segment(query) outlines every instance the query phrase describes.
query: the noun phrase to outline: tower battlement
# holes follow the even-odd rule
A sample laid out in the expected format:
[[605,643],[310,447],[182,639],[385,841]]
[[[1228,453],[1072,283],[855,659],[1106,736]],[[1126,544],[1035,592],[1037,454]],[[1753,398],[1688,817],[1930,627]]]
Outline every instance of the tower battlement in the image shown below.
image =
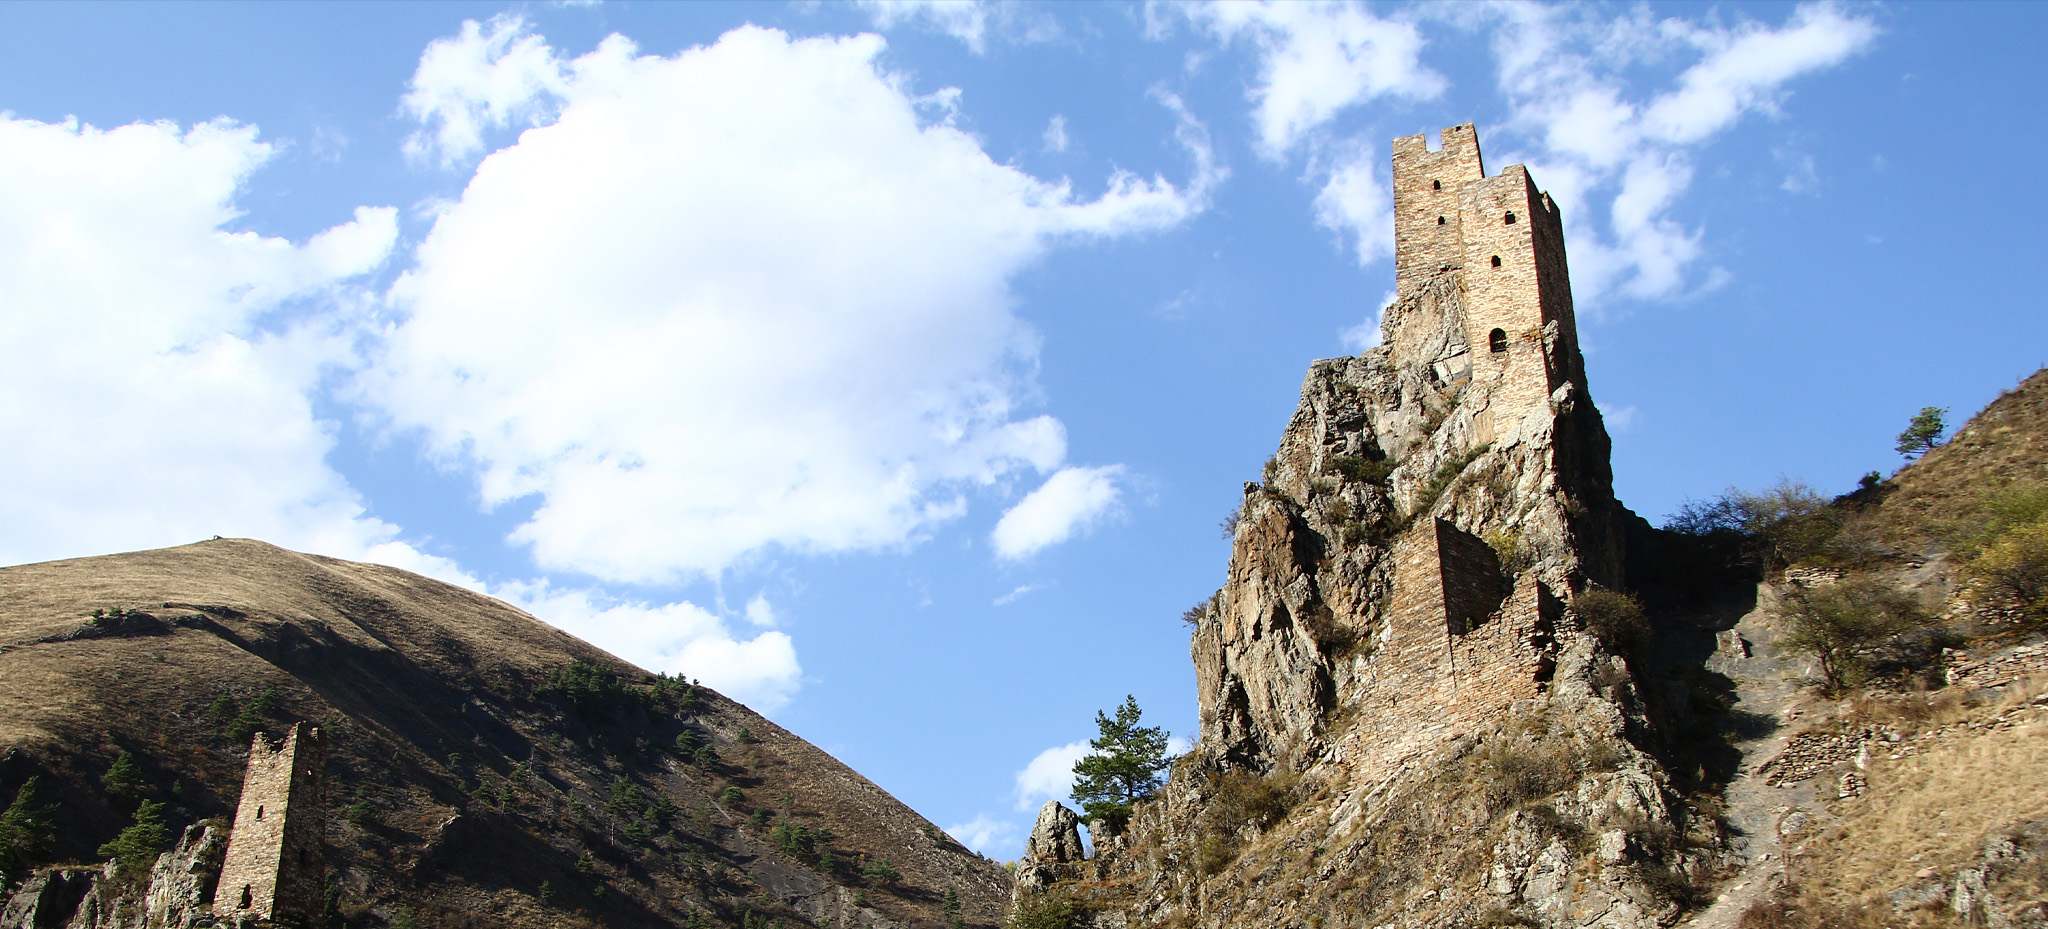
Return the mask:
[[321,805],[327,737],[319,727],[296,722],[282,740],[274,742],[260,731],[253,739],[246,774],[212,908],[217,916],[270,919],[282,915],[311,916],[318,913],[323,872],[324,814]]

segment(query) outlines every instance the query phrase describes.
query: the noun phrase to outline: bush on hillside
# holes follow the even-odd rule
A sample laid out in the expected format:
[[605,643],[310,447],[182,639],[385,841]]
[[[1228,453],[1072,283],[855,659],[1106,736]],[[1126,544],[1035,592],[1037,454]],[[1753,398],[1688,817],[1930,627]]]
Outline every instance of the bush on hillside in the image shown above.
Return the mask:
[[1588,632],[1614,653],[1632,654],[1647,644],[1651,630],[1640,602],[1631,595],[1599,588],[1588,588],[1574,596],[1571,605]]
[[2010,529],[1966,565],[1966,574],[1980,582],[1992,598],[2010,603],[2028,620],[2037,622],[2048,618],[2048,520]]
[[1688,501],[1663,525],[1666,530],[1699,537],[1734,536],[1744,539],[1744,555],[1767,575],[1798,562],[1824,554],[1843,528],[1843,515],[1829,499],[1804,483],[1782,479],[1777,485],[1757,493],[1731,488],[1710,501]]
[[1065,894],[1046,892],[1027,895],[1017,903],[1004,925],[1005,929],[1074,929],[1082,914]]
[[1882,664],[1912,664],[1913,634],[1928,629],[1932,619],[1912,597],[1866,578],[1847,578],[1832,585],[1811,589],[1793,589],[1784,599],[1784,615],[1790,626],[1780,646],[1815,658],[1827,690],[1834,692],[1864,683]]

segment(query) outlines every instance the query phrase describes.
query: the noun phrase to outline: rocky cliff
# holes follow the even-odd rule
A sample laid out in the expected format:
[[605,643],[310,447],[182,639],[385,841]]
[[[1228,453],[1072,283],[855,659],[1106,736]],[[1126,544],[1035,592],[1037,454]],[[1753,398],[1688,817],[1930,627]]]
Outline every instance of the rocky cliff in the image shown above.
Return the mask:
[[[1714,824],[1689,814],[1655,753],[1659,739],[1628,654],[1641,616],[1590,615],[1588,592],[1622,589],[1627,534],[1646,528],[1612,497],[1608,437],[1587,391],[1566,289],[1558,296],[1563,263],[1555,208],[1517,168],[1485,178],[1469,126],[1445,131],[1444,149],[1403,167],[1419,138],[1395,143],[1402,293],[1383,316],[1381,345],[1357,357],[1316,362],[1263,481],[1245,486],[1226,583],[1198,613],[1190,645],[1198,683],[1200,735],[1156,802],[1142,806],[1120,835],[1096,824],[1098,857],[1083,878],[1047,888],[1103,924],[1234,926],[1650,925],[1674,919],[1713,858]],[[1519,304],[1492,276],[1526,272]],[[1440,265],[1413,269],[1424,236]],[[1460,245],[1450,215],[1470,229]]]

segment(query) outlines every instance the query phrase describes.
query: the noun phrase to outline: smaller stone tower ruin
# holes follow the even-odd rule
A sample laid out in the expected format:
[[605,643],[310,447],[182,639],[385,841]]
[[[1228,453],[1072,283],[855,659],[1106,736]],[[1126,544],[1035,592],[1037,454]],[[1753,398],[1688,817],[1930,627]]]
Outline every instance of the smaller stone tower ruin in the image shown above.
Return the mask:
[[254,735],[243,787],[215,897],[214,912],[216,916],[271,919],[284,915],[309,917],[318,912],[323,872],[324,813],[321,804],[326,746],[325,734],[318,727],[296,722],[281,742],[272,742],[264,732]]

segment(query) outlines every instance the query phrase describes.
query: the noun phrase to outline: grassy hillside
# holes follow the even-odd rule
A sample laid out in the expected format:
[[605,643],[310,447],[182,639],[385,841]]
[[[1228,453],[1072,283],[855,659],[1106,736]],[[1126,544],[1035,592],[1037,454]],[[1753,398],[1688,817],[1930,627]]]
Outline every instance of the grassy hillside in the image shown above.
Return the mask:
[[[1781,839],[1782,869],[1740,921],[1748,929],[1843,929],[1888,926],[2048,925],[2048,369],[2001,395],[1939,447],[1880,483],[1822,507],[1789,506],[1762,534],[1786,540],[1784,571],[1768,575],[1760,636],[1776,636],[1778,655],[1803,664],[1801,695],[1779,716],[1778,753],[1757,772],[1770,815],[1762,824]],[[1832,669],[1822,661],[1822,647],[1837,647]]]
[[164,802],[170,827],[233,814],[252,728],[280,732],[294,720],[314,720],[330,730],[327,846],[340,924],[377,927],[395,921],[438,926],[573,926],[945,924],[951,893],[966,924],[997,923],[1009,888],[1001,869],[964,848],[855,772],[741,705],[681,680],[656,678],[496,600],[396,569],[299,554],[252,540],[215,540],[176,548],[0,569],[0,804],[39,775],[38,802],[56,804],[54,860],[87,861],[130,820],[137,799],[103,782],[124,752],[140,770],[143,797]]

